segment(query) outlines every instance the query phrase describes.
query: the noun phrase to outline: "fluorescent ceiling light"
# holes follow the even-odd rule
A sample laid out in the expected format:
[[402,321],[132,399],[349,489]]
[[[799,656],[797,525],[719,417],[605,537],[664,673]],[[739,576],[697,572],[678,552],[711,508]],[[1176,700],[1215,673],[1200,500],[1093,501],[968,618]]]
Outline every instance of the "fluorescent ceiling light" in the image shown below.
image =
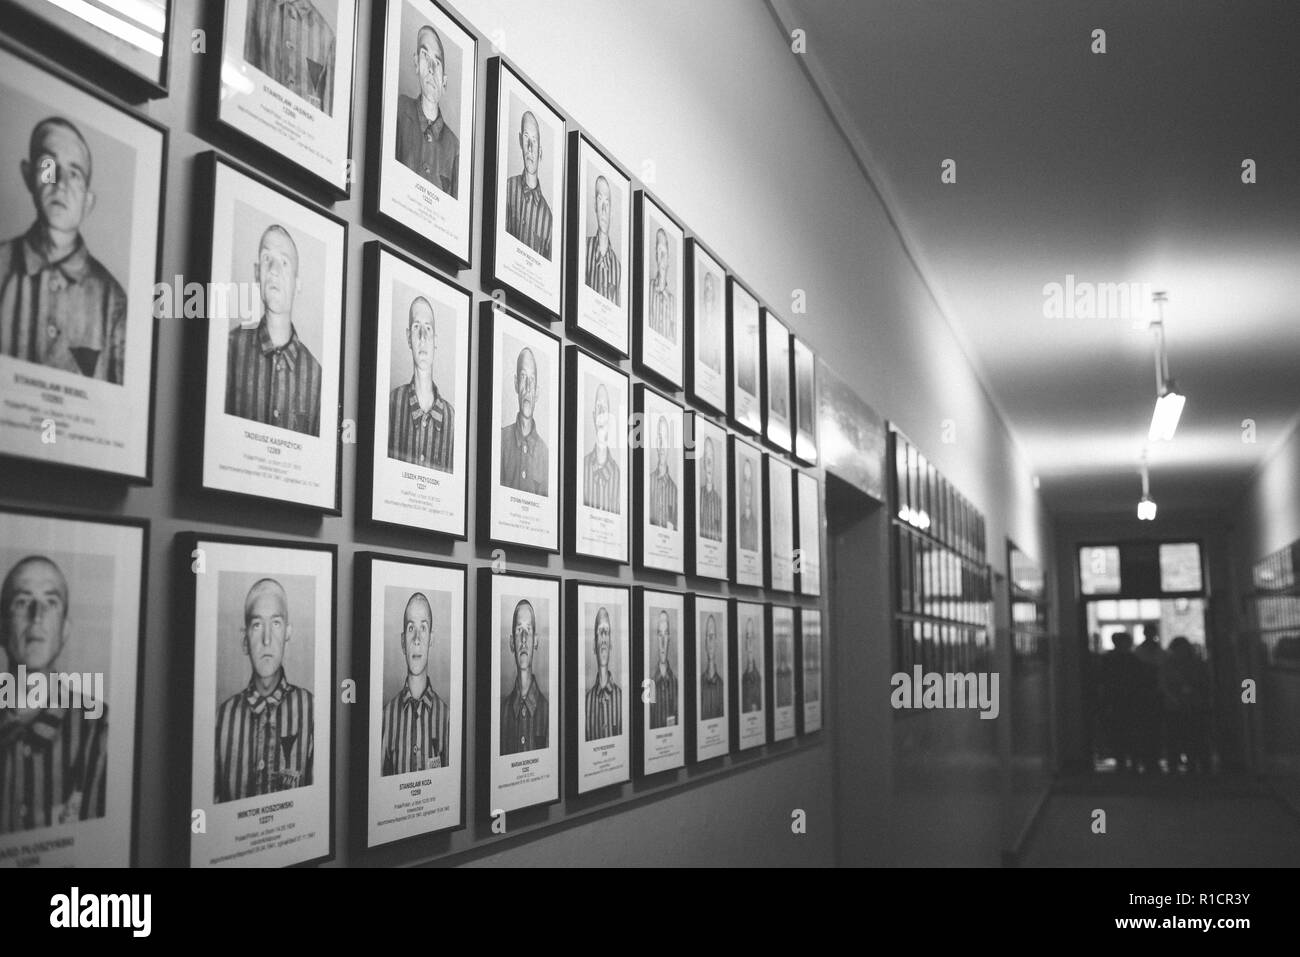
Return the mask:
[[1173,439],[1186,400],[1185,396],[1175,391],[1171,384],[1167,390],[1157,398],[1149,432],[1149,441],[1169,441]]
[[1157,511],[1157,504],[1149,497],[1144,495],[1140,500],[1137,506],[1137,516],[1139,520],[1146,521],[1154,521]]

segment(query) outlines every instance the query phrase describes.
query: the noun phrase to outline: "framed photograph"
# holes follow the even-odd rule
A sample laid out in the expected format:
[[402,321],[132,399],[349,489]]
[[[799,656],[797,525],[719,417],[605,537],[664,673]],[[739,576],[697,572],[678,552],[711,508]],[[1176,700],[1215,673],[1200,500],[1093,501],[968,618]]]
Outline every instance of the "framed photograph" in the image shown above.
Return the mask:
[[766,455],[764,492],[765,512],[770,538],[765,554],[767,587],[773,591],[795,592],[794,554],[795,550],[794,525],[794,498],[793,469],[776,455]]
[[128,85],[125,91],[148,98],[159,98],[167,95],[172,0],[136,0],[130,3],[96,3],[89,0],[7,0],[10,4],[48,32],[50,26],[58,32],[58,39],[50,38],[50,44],[69,38],[74,41],[69,50],[79,61],[87,57],[96,64],[104,64],[124,78]]
[[207,236],[208,307],[205,402],[201,478],[203,488],[300,505],[333,514],[341,514],[339,435],[347,225],[342,220],[308,205],[211,152],[202,171],[212,195],[211,231]]
[[480,712],[479,723],[481,794],[483,809],[489,816],[560,800],[559,740],[559,695],[562,646],[560,642],[561,600],[559,579],[547,576],[496,574],[486,568],[480,569],[479,590],[480,655],[478,659]]
[[730,604],[727,599],[696,594],[693,603],[692,653],[691,660],[695,686],[691,711],[694,718],[693,761],[704,761],[727,754],[730,749],[730,715],[727,682],[731,623]]
[[161,125],[0,44],[0,122],[7,131],[0,170],[0,352],[0,455],[86,469],[137,482],[151,481],[152,400],[155,362],[154,285],[159,273],[167,132]]
[[481,276],[485,290],[503,289],[549,322],[561,316],[564,238],[566,118],[508,61],[499,55],[487,61],[488,139],[486,153],[484,212],[484,268]]
[[796,457],[810,466],[818,461],[817,408],[815,373],[815,355],[809,347],[796,337],[792,337],[794,384],[794,417],[795,431],[793,452]]
[[635,589],[637,630],[635,687],[645,690],[640,696],[635,741],[636,763],[639,775],[646,776],[681,767],[685,765],[685,714],[679,677],[685,674],[682,627],[685,623],[685,595],[639,587]]
[[566,553],[624,563],[629,561],[630,494],[629,489],[628,432],[630,400],[629,378],[624,372],[597,359],[573,344],[566,349],[568,462],[570,480],[566,486]]
[[771,640],[770,659],[773,663],[769,669],[770,678],[768,696],[771,703],[771,741],[777,741],[793,738],[796,733],[795,667],[795,613],[792,607],[778,605],[769,605],[770,620],[769,633]]
[[255,148],[280,159],[307,176],[336,199],[350,196],[352,169],[350,149],[357,15],[357,0],[224,0],[220,57],[220,83],[216,115],[218,123],[237,134]]
[[821,594],[821,542],[822,512],[820,498],[820,483],[814,474],[800,471],[796,473],[797,479],[798,544],[795,554],[795,567],[799,593],[816,596]]
[[567,582],[568,652],[571,665],[569,672],[567,755],[568,794],[583,794],[630,780],[632,727],[630,712],[630,694],[632,606],[630,588],[571,581]]
[[727,276],[727,366],[728,412],[734,427],[756,436],[761,434],[763,424],[760,388],[761,349],[760,342],[760,307],[757,297],[734,276]]
[[466,572],[464,567],[362,552],[355,557],[357,636],[369,636],[355,648],[367,690],[366,731],[367,779],[366,848],[372,847],[464,825],[465,725]]
[[725,366],[727,331],[724,319],[727,273],[722,265],[698,239],[692,238],[687,241],[686,260],[686,299],[690,306],[690,332],[688,336],[685,363],[687,390],[692,399],[719,415],[725,415],[728,407],[727,371]]
[[687,482],[692,491],[688,537],[689,572],[699,577],[727,580],[729,573],[729,506],[728,483],[730,451],[727,432],[699,413],[689,412],[690,453],[686,458]]
[[333,546],[192,534],[181,539],[192,564],[182,572],[191,590],[194,644],[191,782],[191,808],[204,812],[206,831],[190,833],[190,866],[284,866],[325,861],[333,858],[333,705],[337,550]]
[[484,302],[480,318],[480,427],[478,512],[483,536],[493,541],[554,552],[558,552],[560,491],[558,482],[561,361],[559,338],[491,302]]
[[636,267],[634,295],[637,306],[634,328],[634,338],[638,368],[656,376],[675,390],[683,387],[684,345],[683,276],[685,256],[685,234],[681,225],[643,189],[635,193],[635,255]]
[[685,567],[684,498],[680,493],[684,472],[684,451],[683,442],[684,408],[650,388],[638,383],[635,393],[635,423],[628,435],[633,448],[638,485],[635,525],[637,532],[637,566],[682,574]]
[[127,867],[132,865],[140,702],[139,689],[149,523],[142,521],[101,521],[6,509],[0,511],[0,603],[3,612],[4,673],[0,674],[0,697],[8,703],[0,713],[0,860],[8,867]]
[[362,513],[372,521],[426,530],[458,538],[466,538],[467,522],[469,389],[472,293],[374,241],[365,246],[365,270],[369,328],[363,337],[362,399],[363,435],[370,435],[370,468],[357,477],[363,500]]
[[809,734],[821,730],[822,726],[822,614],[820,609],[806,607],[799,610],[799,678],[801,709],[799,734]]
[[629,354],[630,306],[630,276],[632,221],[631,210],[632,180],[581,130],[569,133],[569,223],[567,269],[567,329],[624,358]]
[[370,176],[367,191],[367,212],[400,230],[403,235],[464,269],[472,265],[473,203],[477,77],[477,37],[437,0],[376,0],[372,70],[378,73],[378,83],[372,83]]
[[733,733],[737,749],[742,751],[765,744],[767,740],[767,708],[766,610],[763,604],[736,600],[733,604],[734,623],[732,629],[736,644],[732,659],[732,708],[735,715]]
[[764,438],[774,447],[786,452],[792,451],[790,375],[790,347],[791,335],[788,328],[770,309],[763,307],[763,319],[762,396]]
[[764,524],[760,512],[763,502],[762,486],[764,453],[750,443],[733,435],[730,439],[729,485],[732,500],[731,579],[737,584],[762,588],[764,582],[765,557]]

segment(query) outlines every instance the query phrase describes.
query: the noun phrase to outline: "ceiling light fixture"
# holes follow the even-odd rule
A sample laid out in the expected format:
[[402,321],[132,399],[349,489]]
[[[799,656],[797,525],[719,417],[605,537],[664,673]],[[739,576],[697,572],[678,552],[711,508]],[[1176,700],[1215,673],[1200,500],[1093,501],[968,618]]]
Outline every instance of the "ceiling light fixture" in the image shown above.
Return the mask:
[[1144,450],[1140,467],[1140,474],[1142,482],[1142,495],[1137,506],[1137,518],[1142,521],[1152,521],[1156,518],[1157,506],[1150,496],[1149,483],[1149,474],[1145,450]]
[[1167,300],[1167,294],[1161,290],[1152,295],[1158,310],[1158,318],[1150,324],[1155,333],[1157,342],[1155,359],[1157,383],[1157,397],[1149,432],[1149,441],[1172,441],[1186,401],[1186,396],[1178,392],[1173,379],[1169,374],[1163,315],[1163,305]]

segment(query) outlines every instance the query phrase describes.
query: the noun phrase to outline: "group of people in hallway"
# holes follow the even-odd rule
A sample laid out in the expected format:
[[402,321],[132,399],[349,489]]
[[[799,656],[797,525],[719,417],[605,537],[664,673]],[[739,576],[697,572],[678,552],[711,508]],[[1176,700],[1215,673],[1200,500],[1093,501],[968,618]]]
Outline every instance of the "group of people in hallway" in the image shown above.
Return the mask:
[[1210,734],[1211,699],[1209,669],[1187,637],[1177,636],[1163,649],[1157,629],[1147,626],[1143,643],[1135,649],[1133,636],[1125,630],[1112,635],[1113,649],[1100,657],[1097,685],[1100,724],[1105,746],[1121,771],[1154,774],[1184,770],[1200,774],[1210,771]]

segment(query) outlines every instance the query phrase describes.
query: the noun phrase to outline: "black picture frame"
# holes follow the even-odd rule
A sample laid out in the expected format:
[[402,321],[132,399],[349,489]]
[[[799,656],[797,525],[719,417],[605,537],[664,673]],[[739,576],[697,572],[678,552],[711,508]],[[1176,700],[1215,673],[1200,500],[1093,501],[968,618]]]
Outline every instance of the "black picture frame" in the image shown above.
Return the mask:
[[[157,215],[154,225],[155,247],[151,265],[151,280],[156,291],[162,271],[170,132],[168,127],[138,109],[92,85],[50,59],[0,33],[0,53],[8,54],[70,87],[76,92],[90,97],[159,135],[159,176],[157,200]],[[0,444],[0,461],[25,462],[64,473],[78,472],[130,486],[152,487],[158,375],[158,339],[159,319],[151,306],[151,317],[147,327],[150,338],[149,379],[147,394],[147,422],[142,468],[138,472],[107,469],[75,462],[64,462],[14,451],[7,443]]]
[[[731,538],[732,489],[730,482],[731,452],[731,437],[727,429],[699,411],[688,408],[686,415],[690,454],[685,456],[685,483],[688,489],[686,511],[687,516],[685,540],[687,573],[697,578],[727,581],[730,576],[731,548],[727,545]],[[713,471],[715,493],[720,497],[720,538],[708,549],[701,548],[701,472],[704,468],[706,449],[715,449]],[[712,563],[705,552],[717,552]]]
[[469,136],[460,138],[461,155],[468,161],[468,192],[464,226],[466,239],[463,253],[384,210],[383,198],[385,191],[384,121],[386,114],[385,94],[390,84],[389,71],[392,67],[385,53],[393,9],[413,0],[375,0],[373,6],[370,47],[371,83],[367,123],[368,156],[365,190],[365,214],[373,222],[381,225],[406,245],[427,255],[449,273],[473,267],[474,231],[477,217],[473,214],[473,201],[477,184],[478,129],[477,122],[479,111],[478,62],[479,37],[454,8],[443,0],[419,0],[420,4],[429,4],[467,36],[472,44],[467,71],[472,87],[468,114],[460,113],[461,130],[468,122]]
[[[794,559],[798,543],[795,525],[796,516],[794,468],[779,455],[765,453],[763,463],[763,508],[762,517],[766,527],[766,547],[763,551],[764,559],[764,587],[770,591],[790,594],[797,590]],[[777,482],[781,482],[785,487],[778,500]],[[784,521],[779,525],[775,520],[784,510]],[[784,529],[783,540],[778,540],[778,529]],[[788,504],[789,509],[782,509],[782,504]]]
[[[766,507],[764,493],[766,468],[764,464],[765,453],[755,444],[733,433],[729,436],[728,485],[730,498],[731,534],[729,538],[729,581],[739,586],[761,588],[765,583]],[[757,547],[752,549],[743,547],[744,533],[742,494],[743,471],[742,454],[757,461],[751,470],[754,521],[754,540]]]
[[[589,579],[567,579],[564,584],[565,596],[565,653],[568,663],[565,673],[564,693],[566,704],[564,711],[565,729],[564,742],[565,752],[564,763],[565,795],[570,798],[597,799],[616,796],[621,786],[631,780],[633,775],[633,739],[636,722],[636,709],[632,704],[633,697],[639,697],[632,679],[635,663],[633,636],[636,631],[635,613],[631,587],[614,582]],[[628,680],[622,690],[627,723],[622,734],[627,739],[625,773],[620,779],[586,789],[581,788],[580,748],[584,727],[581,721],[580,705],[585,702],[585,692],[580,683],[579,659],[585,654],[580,600],[584,587],[614,590],[623,593],[626,613],[626,633],[623,646],[627,668]]]
[[[564,552],[566,556],[595,559],[617,565],[629,565],[632,555],[633,475],[634,466],[627,441],[627,420],[632,408],[631,383],[628,373],[571,343],[565,347],[565,429],[564,444],[569,481],[565,483],[564,500]],[[623,549],[620,555],[608,555],[583,547],[578,530],[580,486],[585,481],[583,431],[579,418],[584,414],[580,398],[580,377],[589,362],[607,374],[622,379],[622,418],[618,413],[619,404],[612,396],[610,410],[612,441],[621,441],[623,452],[623,474],[621,480],[620,505],[621,523],[623,527]]]
[[[310,867],[332,861],[336,854],[335,827],[337,804],[334,757],[338,734],[337,668],[339,583],[338,545],[331,543],[183,531],[177,534],[174,541],[178,624],[184,627],[184,631],[193,634],[197,615],[198,573],[191,560],[197,561],[199,543],[318,552],[329,555],[331,579],[329,645],[329,677],[324,687],[329,697],[330,725],[325,774],[316,775],[316,754],[313,755],[313,776],[324,783],[328,792],[328,850],[325,854],[292,862],[288,867]],[[193,768],[196,746],[208,751],[211,742],[200,744],[194,740],[193,727],[196,705],[195,670],[197,647],[192,641],[187,650],[185,709],[190,725],[184,771],[177,776],[179,785],[183,779],[183,794],[194,796]],[[183,861],[193,868],[193,839],[187,815],[181,822],[177,832],[185,834]],[[314,693],[323,685],[319,682],[314,682]],[[206,801],[196,807],[209,807],[211,803]]]
[[[685,686],[688,674],[685,637],[687,633],[690,602],[686,593],[672,589],[638,585],[633,588],[633,679],[632,686],[641,691],[636,695],[633,710],[633,738],[632,757],[634,777],[640,780],[676,780],[687,765],[689,724],[686,719],[687,709],[683,702],[691,697]],[[680,732],[679,761],[654,770],[648,770],[646,724],[654,719],[647,713],[655,698],[650,689],[654,682],[645,666],[651,639],[645,621],[650,600],[658,595],[680,603],[682,609],[675,638],[679,652],[681,667],[676,674],[676,727]]]
[[[768,697],[768,673],[770,666],[768,655],[768,627],[766,607],[763,602],[744,599],[733,599],[731,603],[731,674],[728,681],[731,706],[730,751],[735,754],[766,746],[770,739],[768,731],[771,702]],[[745,654],[745,636],[742,626],[742,615],[748,615],[750,621],[756,621],[763,634],[753,636],[757,653],[764,656],[756,689],[762,701],[762,716],[749,720],[744,716],[755,712],[744,710],[744,679],[747,668]],[[761,733],[761,740],[746,740],[741,736],[747,725],[751,727],[751,736],[756,737],[755,732]]]
[[[569,132],[568,150],[565,281],[564,308],[566,334],[594,349],[618,358],[627,358],[631,354],[634,248],[633,183],[631,177],[589,133],[582,129],[574,129]],[[623,300],[621,311],[622,335],[613,337],[604,335],[593,325],[584,323],[581,309],[585,279],[582,273],[585,263],[584,195],[581,190],[583,151],[587,147],[619,177],[625,200],[621,207],[623,211],[623,228],[629,240],[623,245],[624,258],[620,268]]]
[[[686,734],[687,764],[708,767],[720,766],[726,756],[732,753],[734,746],[732,731],[735,716],[732,699],[734,635],[732,628],[734,621],[733,600],[725,595],[697,593],[688,594],[686,603],[688,623],[684,633],[690,637],[685,647],[686,670],[692,688],[685,693],[687,717]],[[701,719],[699,701],[703,667],[705,637],[700,627],[701,605],[706,602],[720,606],[716,616],[721,619],[719,641],[724,659],[720,674],[724,683],[723,704],[724,712],[720,719]],[[700,725],[702,720],[719,720],[727,738],[725,746],[706,756],[701,756]]]
[[[802,595],[815,597],[821,594],[824,563],[822,562],[823,516],[821,482],[813,472],[796,469],[794,473],[795,581],[795,591]],[[816,576],[809,574],[810,561],[815,562]],[[816,522],[807,524],[805,520],[810,510]],[[806,498],[811,498],[811,508],[806,510]]]
[[[468,654],[471,640],[469,626],[469,569],[463,564],[419,558],[391,553],[360,551],[354,555],[354,572],[352,666],[357,687],[362,690],[361,700],[367,702],[359,719],[351,723],[351,754],[364,756],[363,760],[353,764],[352,800],[365,811],[351,819],[351,847],[359,854],[382,847],[407,846],[440,834],[445,849],[445,837],[466,827],[467,809],[469,723],[467,701],[469,686]],[[371,688],[372,678],[371,615],[373,566],[378,561],[461,573],[462,620],[464,625],[460,680],[461,688],[459,815],[456,823],[415,834],[373,844],[369,840],[369,823],[371,816],[369,784],[370,755],[369,747],[372,724]],[[378,706],[382,714],[383,704],[381,699]]]
[[506,304],[519,313],[546,324],[562,318],[564,305],[564,264],[554,262],[554,257],[564,257],[568,200],[562,194],[551,207],[553,228],[558,228],[558,236],[553,236],[550,261],[555,269],[556,290],[554,304],[544,302],[500,272],[502,251],[497,248],[497,225],[505,218],[504,198],[498,195],[499,165],[506,156],[506,147],[499,142],[502,84],[502,71],[506,71],[534,97],[553,114],[561,156],[556,161],[559,165],[559,190],[563,194],[567,183],[567,141],[568,118],[514,63],[500,53],[487,60],[486,109],[486,133],[484,140],[483,248],[482,288],[495,298],[500,294]]
[[141,781],[144,707],[145,647],[147,631],[146,612],[149,589],[149,562],[152,526],[149,519],[121,516],[107,516],[10,505],[0,505],[0,516],[101,525],[139,530],[141,534],[140,551],[140,587],[136,596],[138,625],[135,637],[136,660],[134,664],[135,701],[127,713],[133,721],[132,739],[132,764],[130,770],[130,809],[126,816],[129,830],[128,842],[128,861],[131,868],[140,866],[138,839],[142,822],[139,789]]
[[[641,374],[676,393],[682,390],[684,383],[684,363],[686,331],[684,293],[684,269],[687,233],[681,221],[656,197],[643,187],[634,193],[633,224],[633,342],[635,367]],[[655,359],[647,330],[650,317],[646,315],[645,298],[651,279],[649,258],[655,254],[646,248],[644,233],[646,227],[647,203],[654,207],[655,214],[680,234],[677,268],[679,277],[677,310],[677,339],[675,356],[666,360]]]
[[[761,366],[763,438],[770,447],[788,454],[793,450],[793,432],[790,364],[791,366],[790,327],[767,306],[761,308]],[[784,392],[786,414],[783,418],[774,406],[774,401],[780,398]],[[784,342],[784,354],[773,352],[773,342]],[[773,380],[775,374],[779,375],[784,368],[784,383]]]
[[[690,400],[706,412],[718,418],[726,418],[731,391],[728,382],[727,341],[729,334],[726,305],[730,274],[726,266],[718,256],[696,236],[690,235],[686,240],[684,294],[686,317],[683,322],[685,343],[684,352],[685,391]],[[701,317],[697,308],[697,286],[701,281],[697,274],[696,261],[699,256],[705,256],[716,265],[721,276],[721,288],[715,292],[718,314],[718,360],[721,367],[717,374],[716,388],[710,394],[705,378],[699,375],[699,365],[702,360],[699,345]]]
[[[145,69],[149,51],[77,17],[75,13],[45,0],[3,0],[2,8],[6,16],[5,30],[43,53],[65,61],[87,79],[113,89],[125,99],[136,102],[168,96],[173,12],[173,0],[161,0],[164,21],[161,34],[156,39],[161,48],[154,70]],[[153,42],[152,27],[140,21],[119,17],[124,29]],[[95,6],[102,16],[113,16],[113,11],[106,7]],[[132,47],[141,52],[132,55]]]
[[[560,425],[564,415],[562,354],[561,339],[549,330],[529,321],[523,316],[492,301],[480,303],[479,332],[479,356],[478,457],[476,465],[476,509],[478,517],[477,537],[481,540],[503,545],[526,548],[539,553],[560,553],[561,486],[563,479],[561,435]],[[554,431],[548,444],[548,459],[555,464],[556,480],[553,486],[548,483],[547,494],[553,534],[547,542],[536,544],[493,532],[496,507],[492,492],[498,484],[493,474],[492,453],[494,440],[500,437],[494,433],[492,411],[499,385],[493,374],[495,326],[502,321],[519,323],[522,329],[544,341],[551,350],[550,357],[556,368],[555,406],[553,411]]]
[[454,439],[465,451],[460,529],[437,528],[382,518],[376,514],[377,503],[375,494],[376,474],[379,466],[373,440],[362,451],[358,442],[356,486],[359,519],[376,525],[416,530],[455,541],[467,541],[469,520],[470,458],[474,445],[469,432],[469,404],[475,393],[473,374],[474,305],[472,292],[449,277],[435,272],[422,263],[380,240],[372,240],[363,246],[363,287],[365,294],[363,317],[366,332],[361,337],[360,393],[358,400],[360,435],[375,439],[379,404],[383,400],[378,391],[380,361],[387,361],[378,355],[378,325],[387,319],[379,314],[380,257],[388,256],[438,282],[466,300],[464,362],[459,371],[465,378],[465,402],[462,408],[454,410],[458,422]]
[[[818,462],[819,442],[817,431],[818,415],[816,355],[801,338],[791,335],[792,429],[794,436],[792,452],[795,458],[807,465],[812,466]],[[803,385],[805,378],[808,385]]]
[[[768,665],[765,678],[768,707],[766,712],[767,730],[767,743],[772,744],[796,739],[799,710],[796,664],[796,631],[798,620],[795,607],[782,603],[767,602],[765,606],[766,654]],[[778,726],[779,693],[777,625],[778,616],[789,619],[790,687],[790,704],[784,707],[789,708],[788,731]]]
[[[342,137],[342,183],[309,168],[302,161],[285,153],[253,131],[242,128],[223,116],[223,88],[229,75],[222,72],[227,60],[226,44],[229,37],[228,18],[233,4],[244,0],[221,0],[220,10],[213,13],[213,25],[216,31],[216,56],[209,56],[211,75],[207,83],[209,90],[208,123],[226,145],[252,157],[268,172],[295,184],[300,189],[323,197],[330,202],[351,198],[353,176],[352,129],[355,116],[357,52],[362,31],[359,0],[339,0],[339,9],[350,6],[352,11],[352,35],[350,44],[338,43],[335,52],[335,72],[342,56],[348,57],[350,80],[346,106],[347,118]],[[242,50],[238,56],[229,58],[231,63],[244,63]]]
[[[826,724],[825,698],[826,694],[825,669],[826,634],[825,627],[826,618],[820,606],[803,606],[796,609],[795,634],[796,702],[796,735],[801,738],[824,731]],[[815,703],[809,700],[807,694],[809,683],[806,642],[808,625],[815,616],[817,622],[818,634],[816,684],[818,695]],[[809,726],[809,713],[811,704],[816,704],[817,721],[815,727]],[[910,674],[910,662],[902,662],[901,669]],[[907,627],[905,623],[900,622],[899,628]]]
[[[633,519],[634,556],[636,568],[684,575],[686,567],[686,513],[690,500],[680,487],[685,479],[685,457],[683,444],[685,433],[685,407],[648,384],[637,383],[634,388],[633,406],[635,421],[640,424],[633,446],[633,470],[636,477],[634,486]],[[648,448],[651,434],[648,405],[661,404],[671,407],[666,414],[676,415],[678,448],[681,453],[678,471],[678,485],[675,505],[677,516],[676,527],[671,534],[680,539],[680,545],[675,554],[661,562],[654,555],[647,541],[651,524],[646,499],[648,493],[646,476]],[[671,548],[670,541],[664,545]]]
[[[211,426],[208,417],[213,413],[224,414],[224,410],[207,408],[208,366],[212,321],[202,322],[194,332],[197,338],[194,362],[199,366],[198,380],[203,387],[188,399],[198,407],[192,411],[205,426],[182,438],[182,448],[189,451],[184,458],[194,464],[193,484],[206,492],[239,500],[271,501],[296,510],[337,516],[342,514],[342,448],[340,432],[343,420],[343,393],[346,365],[348,222],[236,161],[214,150],[196,157],[196,181],[195,200],[197,208],[215,211],[218,168],[223,166],[305,209],[308,213],[342,229],[338,295],[339,305],[339,366],[337,396],[321,395],[322,420],[328,399],[333,398],[336,408],[335,453],[333,504],[328,507],[284,499],[277,495],[231,490],[209,485],[205,477]],[[195,218],[196,227],[199,231],[194,240],[194,273],[206,289],[212,288],[214,273],[213,219]]]
[[[763,432],[762,397],[763,360],[762,355],[763,321],[761,301],[749,287],[732,273],[727,278],[726,337],[727,392],[728,398],[727,416],[735,430],[760,438]],[[753,391],[746,389],[739,372],[746,352],[753,363]],[[753,340],[751,348],[745,348],[748,337],[742,335],[751,307],[753,324]]]

